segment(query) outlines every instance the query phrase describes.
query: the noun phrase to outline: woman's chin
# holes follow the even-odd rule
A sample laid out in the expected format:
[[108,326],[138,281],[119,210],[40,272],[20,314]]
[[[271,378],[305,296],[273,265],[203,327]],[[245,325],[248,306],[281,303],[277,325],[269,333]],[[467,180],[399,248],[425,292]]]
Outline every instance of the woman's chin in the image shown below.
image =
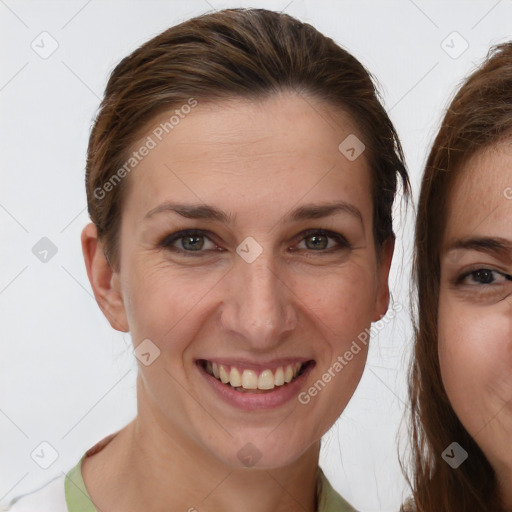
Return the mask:
[[285,442],[281,439],[277,441],[271,441],[261,434],[253,436],[249,434],[244,437],[245,441],[235,440],[225,446],[221,445],[211,446],[209,450],[214,459],[221,460],[222,464],[235,470],[252,468],[256,469],[267,470],[281,468],[292,464],[298,460],[312,443],[305,443],[289,438],[288,442]]

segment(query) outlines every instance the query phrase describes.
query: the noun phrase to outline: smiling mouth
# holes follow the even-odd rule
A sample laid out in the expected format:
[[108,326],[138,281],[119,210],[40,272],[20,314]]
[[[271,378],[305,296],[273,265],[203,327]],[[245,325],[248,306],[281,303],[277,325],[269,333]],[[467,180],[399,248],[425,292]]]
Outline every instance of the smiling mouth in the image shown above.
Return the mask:
[[250,392],[254,393],[267,392],[285,386],[300,377],[305,371],[310,364],[314,364],[313,361],[300,362],[279,366],[273,369],[265,369],[262,371],[258,371],[220,364],[206,360],[199,360],[198,363],[203,370],[208,374],[224,384],[240,392]]

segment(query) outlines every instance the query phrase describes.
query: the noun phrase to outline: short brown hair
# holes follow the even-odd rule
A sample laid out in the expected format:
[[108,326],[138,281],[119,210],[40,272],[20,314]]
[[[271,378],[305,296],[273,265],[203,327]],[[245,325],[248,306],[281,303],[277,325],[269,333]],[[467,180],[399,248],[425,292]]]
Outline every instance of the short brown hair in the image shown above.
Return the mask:
[[[428,158],[422,182],[416,224],[414,274],[414,281],[418,296],[418,317],[415,322],[415,346],[409,381],[413,459],[413,492],[418,512],[500,511],[494,471],[478,446],[460,422],[450,403],[442,382],[438,354],[438,311],[440,280],[440,255],[446,224],[447,205],[454,180],[460,173],[465,163],[478,152],[491,146],[512,133],[512,42],[492,48],[483,65],[467,78],[449,106]],[[455,470],[442,460],[441,453],[455,440],[470,453],[468,460]]]
[[168,109],[186,104],[192,97],[197,101],[237,98],[256,99],[287,90],[317,98],[348,113],[361,131],[372,173],[373,222],[375,239],[379,247],[388,237],[393,237],[392,220],[392,206],[397,191],[398,175],[405,192],[409,195],[409,184],[401,146],[394,128],[379,99],[371,76],[357,59],[314,28],[287,15],[262,9],[227,9],[194,18],[170,28],[146,43],[122,60],[112,72],[89,140],[86,173],[86,188],[89,214],[104,244],[105,255],[114,269],[119,270],[118,239],[122,205],[127,180],[122,180],[107,194],[98,198],[98,193],[125,163],[131,146],[151,119]]

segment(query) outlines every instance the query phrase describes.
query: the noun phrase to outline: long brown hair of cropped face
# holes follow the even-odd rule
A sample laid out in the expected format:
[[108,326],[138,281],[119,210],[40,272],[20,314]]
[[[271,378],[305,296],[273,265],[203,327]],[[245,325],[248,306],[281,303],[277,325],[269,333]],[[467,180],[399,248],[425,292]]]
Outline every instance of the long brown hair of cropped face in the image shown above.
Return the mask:
[[[450,404],[442,382],[438,354],[438,312],[440,277],[440,252],[446,220],[446,210],[452,182],[469,158],[482,149],[490,146],[512,132],[512,42],[493,47],[484,63],[464,83],[449,106],[428,158],[421,188],[416,225],[414,270],[413,276],[417,294],[417,316],[414,321],[415,345],[409,378],[409,389],[411,404],[412,470],[411,484],[418,512],[449,512],[498,511],[502,510],[496,501],[498,493],[494,471],[480,449],[461,424]],[[441,457],[442,452],[454,441],[465,447],[469,454],[467,461],[454,470]]]
[[392,226],[392,205],[400,182],[407,198],[409,194],[409,184],[401,146],[395,130],[379,99],[372,77],[356,58],[311,26],[285,14],[262,9],[227,9],[193,18],[168,29],[141,46],[119,63],[110,76],[101,105],[90,135],[86,171],[86,188],[89,215],[96,226],[108,260],[114,270],[119,271],[118,238],[123,199],[130,180],[119,178],[119,172],[130,158],[130,148],[159,114],[181,107],[208,101],[234,98],[260,99],[285,91],[297,92],[305,99],[316,98],[337,110],[347,113],[361,132],[372,174],[373,226],[378,255],[385,239],[394,238]]

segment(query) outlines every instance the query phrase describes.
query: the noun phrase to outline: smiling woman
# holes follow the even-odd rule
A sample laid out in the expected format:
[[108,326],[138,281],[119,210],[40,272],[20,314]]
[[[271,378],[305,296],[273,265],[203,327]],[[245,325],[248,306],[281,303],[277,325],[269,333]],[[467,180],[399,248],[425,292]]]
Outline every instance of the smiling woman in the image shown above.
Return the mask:
[[[367,345],[351,351],[355,340],[387,312],[389,301],[388,276],[394,245],[391,210],[399,184],[408,193],[408,180],[397,135],[378,99],[371,77],[355,58],[313,28],[286,15],[263,10],[232,9],[205,15],[168,29],[122,60],[111,75],[89,142],[86,182],[91,223],[82,230],[82,245],[89,279],[99,306],[115,330],[130,332],[139,362],[136,419],[89,450],[66,476],[45,491],[61,500],[61,510],[218,510],[277,511],[294,510],[315,511],[354,510],[332,488],[318,466],[320,439],[342,413],[357,386],[365,366]],[[37,493],[18,502],[39,511],[41,494]],[[320,381],[324,385],[306,402],[298,398]],[[338,360],[341,354],[352,354],[342,366]]]
[[485,511],[502,512],[512,510],[512,209],[510,186],[512,182],[512,42],[494,48],[484,63],[464,83],[449,107],[430,153],[422,183],[416,229],[416,252],[415,273],[418,295],[418,314],[415,351],[410,380],[413,453],[413,485],[416,510],[428,512]]

